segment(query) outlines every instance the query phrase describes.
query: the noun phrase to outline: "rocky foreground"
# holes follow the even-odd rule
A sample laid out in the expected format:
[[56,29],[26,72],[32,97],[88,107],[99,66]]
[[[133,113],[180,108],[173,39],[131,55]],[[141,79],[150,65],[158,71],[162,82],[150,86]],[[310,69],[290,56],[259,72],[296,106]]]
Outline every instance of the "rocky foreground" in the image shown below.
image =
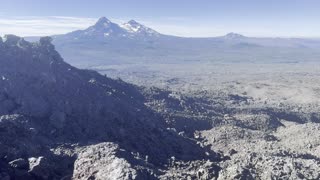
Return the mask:
[[214,93],[203,92],[199,94],[195,93],[192,97],[183,95],[179,93],[167,92],[155,88],[151,88],[144,91],[148,100],[147,105],[164,116],[168,126],[175,130],[180,134],[196,139],[201,146],[212,150],[226,157],[218,163],[221,169],[217,179],[221,180],[228,179],[320,179],[320,129],[318,108],[314,105],[301,105],[287,104],[277,105],[270,103],[255,101],[250,96],[238,94],[238,95],[218,92]]
[[191,96],[155,88],[138,87],[119,80],[114,80],[89,70],[79,70],[64,62],[52,44],[50,38],[42,38],[36,43],[30,43],[17,36],[7,35],[0,43],[0,179],[8,180],[71,179],[214,179],[320,179],[320,159],[319,114],[315,105],[308,112],[303,108],[284,106],[272,106],[258,104],[246,95],[200,92]]
[[[191,162],[197,165],[190,177],[196,177],[201,165],[206,163],[221,160],[220,156],[209,149],[203,149],[193,140],[168,130],[163,118],[145,105],[145,98],[138,88],[122,81],[109,79],[93,71],[76,69],[65,62],[55,50],[50,38],[42,38],[38,43],[29,43],[19,37],[8,35],[0,43],[0,147],[0,179],[140,179],[158,179],[162,174],[172,178],[175,174],[167,174],[175,162],[181,162],[181,168],[188,167]],[[218,175],[219,168],[215,165],[210,167],[210,171],[215,171],[209,177]]]

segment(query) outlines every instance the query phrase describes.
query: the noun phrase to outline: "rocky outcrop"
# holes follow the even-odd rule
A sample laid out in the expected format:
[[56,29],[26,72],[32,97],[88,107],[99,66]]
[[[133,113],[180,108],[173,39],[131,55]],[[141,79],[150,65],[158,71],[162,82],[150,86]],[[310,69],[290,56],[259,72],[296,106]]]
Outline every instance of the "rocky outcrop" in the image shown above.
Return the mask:
[[[156,177],[164,172],[169,158],[174,157],[180,161],[194,161],[202,159],[218,159],[219,157],[213,152],[203,149],[193,141],[168,130],[162,117],[144,105],[144,97],[137,87],[119,80],[109,79],[93,71],[77,69],[64,62],[59,54],[51,43],[51,38],[42,38],[36,43],[30,43],[19,37],[8,34],[0,44],[0,142],[1,146],[0,153],[0,177],[5,178],[9,177],[15,179],[59,179],[73,176],[76,179],[82,177],[94,177],[104,179],[111,173],[121,179],[132,179],[136,177]],[[124,149],[127,153],[114,154],[120,149]],[[104,144],[104,142],[112,142],[116,144]],[[93,164],[97,168],[90,168]],[[88,160],[90,156],[94,161]],[[76,165],[73,165],[76,158]]]
[[136,179],[138,175],[137,171],[133,168],[132,168],[130,163],[123,158],[117,157],[117,151],[119,151],[119,147],[115,144],[109,143],[104,143],[96,145],[89,146],[79,152],[77,159],[75,162],[74,169],[73,178],[76,179],[84,179],[82,180],[91,179],[101,180],[106,179]]

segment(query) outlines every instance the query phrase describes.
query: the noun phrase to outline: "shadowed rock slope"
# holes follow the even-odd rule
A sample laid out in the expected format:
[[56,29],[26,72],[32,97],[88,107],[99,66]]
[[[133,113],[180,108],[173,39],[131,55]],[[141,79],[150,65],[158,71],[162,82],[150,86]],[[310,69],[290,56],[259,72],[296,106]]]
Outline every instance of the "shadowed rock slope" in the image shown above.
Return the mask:
[[[162,118],[144,105],[145,98],[139,91],[137,87],[119,80],[112,80],[93,71],[77,69],[64,62],[60,55],[56,52],[50,38],[42,38],[36,43],[30,43],[19,37],[12,35],[8,35],[0,40],[0,168],[0,179],[108,179],[111,175],[120,179],[157,179],[168,171],[173,161],[200,163],[207,163],[206,160],[218,159],[217,155],[209,150],[205,150],[189,139],[167,130]],[[210,166],[211,170],[217,172],[218,168],[211,169],[216,166]],[[210,173],[216,176],[218,173]]]

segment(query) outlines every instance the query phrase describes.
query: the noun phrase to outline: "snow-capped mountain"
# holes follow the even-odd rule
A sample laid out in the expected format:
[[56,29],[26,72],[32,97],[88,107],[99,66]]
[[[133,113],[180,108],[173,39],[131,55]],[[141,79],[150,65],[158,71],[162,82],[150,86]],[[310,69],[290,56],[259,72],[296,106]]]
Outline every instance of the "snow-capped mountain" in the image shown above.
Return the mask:
[[127,32],[117,24],[116,24],[112,22],[108,19],[105,17],[101,17],[96,23],[96,24],[90,27],[83,31],[84,35],[93,36],[102,36],[106,37],[113,36],[120,36],[126,34]]
[[125,37],[123,38],[148,37],[155,37],[160,35],[160,33],[156,32],[156,31],[141,24],[133,20],[131,20],[128,22],[121,25],[119,25],[110,21],[110,20],[105,17],[101,17],[93,26],[91,26],[84,30],[80,30],[65,34],[66,35],[60,35],[53,37],[56,39],[61,39],[59,38],[72,40],[91,39],[107,39],[118,38]]
[[139,23],[134,20],[131,20],[126,23],[122,24],[121,27],[125,29],[128,32],[135,35],[141,35],[152,36],[156,36],[160,35],[160,33]]

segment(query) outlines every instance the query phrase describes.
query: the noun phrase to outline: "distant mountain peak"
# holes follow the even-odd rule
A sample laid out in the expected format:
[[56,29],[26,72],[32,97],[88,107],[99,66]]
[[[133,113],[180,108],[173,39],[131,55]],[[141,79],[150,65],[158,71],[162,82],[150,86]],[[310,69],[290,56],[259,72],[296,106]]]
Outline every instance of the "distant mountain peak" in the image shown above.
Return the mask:
[[140,31],[144,29],[145,27],[141,24],[134,20],[132,20],[128,21],[129,22],[123,24],[122,27],[131,33],[135,33]]
[[155,35],[160,34],[154,30],[143,25],[134,20],[131,20],[126,23],[122,24],[122,28],[123,28],[129,32],[130,33],[140,34],[149,35]]
[[110,23],[111,22],[108,18],[104,17],[102,17],[98,19],[97,23]]
[[83,35],[88,36],[100,36],[109,37],[113,35],[120,36],[124,34],[126,32],[117,24],[112,22],[108,19],[105,17],[101,17],[94,25],[90,27],[83,31],[82,30]]
[[128,24],[135,25],[141,25],[141,24],[134,20],[131,20],[127,22]]
[[115,38],[131,38],[131,39],[136,37],[139,38],[145,38],[156,37],[160,35],[160,33],[156,32],[156,31],[141,24],[134,20],[131,20],[126,23],[119,25],[118,24],[111,21],[108,18],[104,17],[100,17],[97,22],[93,25],[84,30],[80,30],[76,31],[66,34],[67,35],[61,38],[65,38],[75,40],[93,38],[93,39],[100,38],[108,38],[106,39]]
[[103,17],[99,18],[99,19],[94,26],[97,27],[109,27],[109,26],[112,22],[108,19],[106,17]]
[[237,33],[231,32],[227,34],[223,37],[229,39],[235,39],[244,38],[246,37],[242,35]]

